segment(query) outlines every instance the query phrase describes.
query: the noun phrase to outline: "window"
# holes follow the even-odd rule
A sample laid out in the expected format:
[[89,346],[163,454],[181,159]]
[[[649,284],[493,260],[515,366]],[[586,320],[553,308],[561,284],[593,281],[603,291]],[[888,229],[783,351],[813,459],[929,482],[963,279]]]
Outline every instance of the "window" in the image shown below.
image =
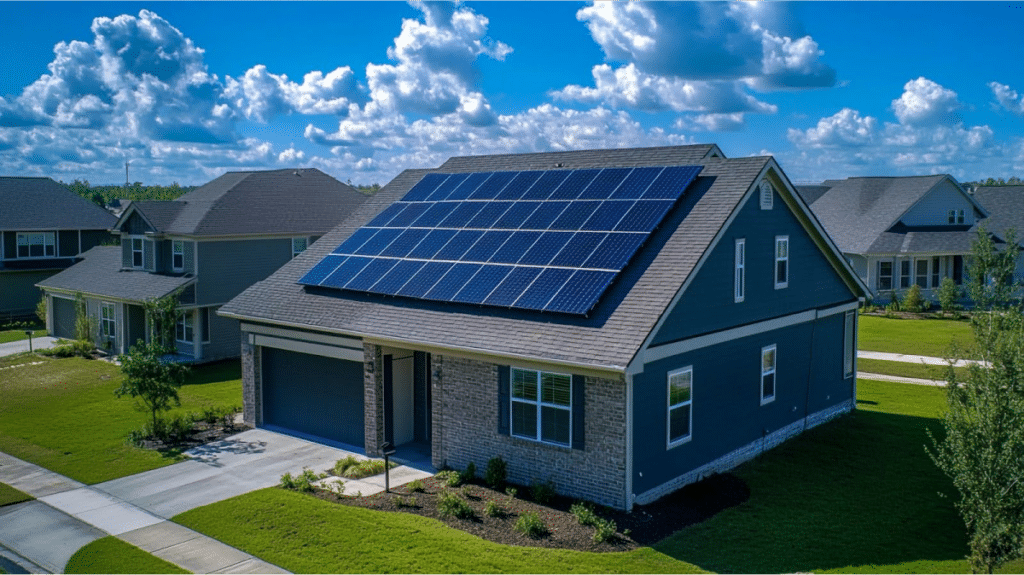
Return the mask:
[[176,340],[183,343],[192,343],[194,335],[193,326],[193,313],[190,309],[181,313],[176,324]]
[[100,307],[101,314],[100,323],[101,336],[104,338],[113,339],[116,333],[115,312],[115,304],[103,302]]
[[691,438],[692,426],[692,366],[668,373],[668,440],[669,446],[687,441]]
[[844,377],[849,377],[853,375],[854,369],[855,318],[855,311],[849,311],[845,313],[844,336]]
[[948,224],[954,224],[956,223],[956,219],[957,211],[955,210],[949,210],[947,215],[948,217]]
[[770,210],[773,206],[773,189],[770,183],[766,181],[762,181],[760,185],[760,208],[763,210]]
[[132,263],[132,267],[140,270],[143,266],[144,261],[143,252],[143,238],[131,238]]
[[528,439],[567,446],[571,446],[571,375],[511,368],[511,435]]
[[965,213],[963,209],[959,210],[958,209],[957,218],[957,224],[964,224],[965,222]]
[[734,302],[740,302],[744,301],[745,293],[745,239],[737,239],[735,242],[735,266],[734,289]]
[[928,283],[929,275],[929,259],[915,259],[916,273],[916,284],[923,289],[927,289],[929,287]]
[[893,287],[893,263],[890,261],[879,261],[878,266],[877,288],[880,290],[891,290]]
[[172,267],[173,271],[180,272],[184,270],[184,257],[183,240],[174,240],[172,243]]
[[37,232],[35,233],[18,233],[16,238],[18,258],[32,258],[55,257],[55,232]]
[[308,245],[308,238],[304,237],[299,237],[297,238],[292,238],[292,248],[293,258],[304,251],[305,251]]
[[788,236],[776,236],[775,241],[775,289],[784,288],[788,286],[788,277],[789,243]]
[[900,289],[906,289],[910,287],[911,275],[911,261],[908,259],[900,261]]
[[931,266],[932,288],[938,288],[940,284],[940,257],[933,257],[932,260]]
[[776,345],[775,344],[762,348],[761,355],[761,405],[768,403],[773,401],[775,397],[776,365],[777,360]]

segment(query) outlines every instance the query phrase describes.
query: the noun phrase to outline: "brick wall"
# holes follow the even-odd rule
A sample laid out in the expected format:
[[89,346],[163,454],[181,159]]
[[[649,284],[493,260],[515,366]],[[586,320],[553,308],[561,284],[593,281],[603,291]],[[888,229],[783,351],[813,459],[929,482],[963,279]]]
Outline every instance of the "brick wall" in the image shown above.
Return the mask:
[[365,343],[364,348],[364,445],[366,456],[375,457],[379,455],[379,446],[384,442],[383,429],[384,412],[383,399],[383,355],[381,346]]
[[246,425],[254,426],[262,424],[262,404],[260,374],[260,365],[261,357],[260,348],[249,343],[248,339],[249,334],[241,332],[241,360],[243,403],[243,418]]
[[432,462],[435,467],[449,466],[461,470],[472,460],[482,474],[490,457],[500,456],[507,462],[510,482],[529,485],[532,481],[552,481],[559,493],[619,508],[626,506],[626,390],[624,380],[585,377],[585,426],[584,449],[571,449],[498,434],[498,365],[451,356],[432,355],[432,368],[442,374],[432,379]]

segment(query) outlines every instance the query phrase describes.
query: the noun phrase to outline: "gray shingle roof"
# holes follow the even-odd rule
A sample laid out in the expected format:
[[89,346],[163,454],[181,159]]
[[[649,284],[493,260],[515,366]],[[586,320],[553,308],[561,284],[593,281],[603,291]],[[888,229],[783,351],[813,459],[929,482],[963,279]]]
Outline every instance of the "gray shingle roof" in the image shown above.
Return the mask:
[[895,254],[906,253],[935,254],[964,253],[970,251],[973,241],[977,238],[976,233],[964,230],[957,231],[923,231],[883,232],[869,248],[866,253],[877,254]]
[[526,170],[547,170],[559,168],[588,168],[612,166],[624,167],[680,165],[693,165],[702,163],[709,155],[714,154],[724,158],[718,147],[712,144],[696,144],[694,145],[641,148],[633,148],[492,155],[452,157],[439,167],[437,171],[452,172],[470,172],[503,169],[495,166],[508,166],[507,169]]
[[977,188],[973,195],[975,199],[989,212],[989,217],[978,223],[986,230],[994,234],[1001,239],[1005,239],[1006,230],[1015,229],[1019,244],[1024,240],[1024,186],[986,186]]
[[322,234],[342,221],[355,208],[365,202],[367,197],[351,187],[316,169],[287,169],[282,170],[243,172],[230,172],[170,202],[136,202],[136,206],[161,233],[191,236],[221,236],[259,234]]
[[0,230],[15,231],[46,230],[108,230],[115,224],[116,218],[102,208],[72,192],[64,186],[49,178],[31,177],[0,177]]
[[658,149],[648,155],[645,150],[558,153],[565,168],[588,166],[703,164],[704,169],[680,203],[610,287],[587,319],[537,312],[515,312],[489,308],[382,297],[299,286],[296,282],[304,273],[364,223],[407,192],[427,171],[512,170],[536,167],[536,155],[479,157],[464,161],[451,160],[436,170],[409,170],[399,175],[347,220],[269,278],[254,285],[223,307],[222,313],[271,322],[304,326],[360,336],[373,336],[407,342],[500,355],[550,360],[602,368],[621,369],[627,366],[715,236],[769,161],[767,157],[694,161],[691,146],[679,149],[680,162],[665,162],[672,150]]
[[137,301],[161,297],[193,281],[192,277],[161,275],[139,270],[135,271],[120,270],[121,264],[121,248],[117,246],[97,246],[83,253],[83,260],[71,267],[44,280],[37,285],[43,288],[71,291],[79,291],[93,295],[118,299]]

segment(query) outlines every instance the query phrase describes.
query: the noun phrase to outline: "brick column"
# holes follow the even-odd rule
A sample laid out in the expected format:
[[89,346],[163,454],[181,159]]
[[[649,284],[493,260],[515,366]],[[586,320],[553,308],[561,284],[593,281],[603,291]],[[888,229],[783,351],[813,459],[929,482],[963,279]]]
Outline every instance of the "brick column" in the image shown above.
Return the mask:
[[383,400],[383,359],[381,346],[364,343],[364,446],[367,457],[375,457],[379,455],[379,446],[384,442],[383,433],[384,409]]

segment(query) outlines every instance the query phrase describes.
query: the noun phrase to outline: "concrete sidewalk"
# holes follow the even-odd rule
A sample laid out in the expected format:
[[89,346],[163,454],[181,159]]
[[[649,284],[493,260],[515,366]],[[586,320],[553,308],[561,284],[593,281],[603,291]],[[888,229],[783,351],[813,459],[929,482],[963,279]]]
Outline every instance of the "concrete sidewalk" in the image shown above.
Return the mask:
[[[944,366],[948,365],[947,360],[943,358],[924,356],[871,351],[858,350],[857,357],[863,359],[870,359],[901,362]],[[972,364],[977,364],[988,365],[979,362],[968,360],[956,360],[953,365],[957,367],[966,367]]]
[[947,382],[940,380],[923,379],[872,373],[858,372],[857,378],[870,380],[892,382],[905,383],[919,385],[942,387],[946,386]]
[[[30,343],[28,339],[0,344],[0,357],[6,356],[29,351]],[[41,336],[39,337],[33,337],[31,343],[32,350],[47,349],[54,347],[58,339],[47,336]]]

